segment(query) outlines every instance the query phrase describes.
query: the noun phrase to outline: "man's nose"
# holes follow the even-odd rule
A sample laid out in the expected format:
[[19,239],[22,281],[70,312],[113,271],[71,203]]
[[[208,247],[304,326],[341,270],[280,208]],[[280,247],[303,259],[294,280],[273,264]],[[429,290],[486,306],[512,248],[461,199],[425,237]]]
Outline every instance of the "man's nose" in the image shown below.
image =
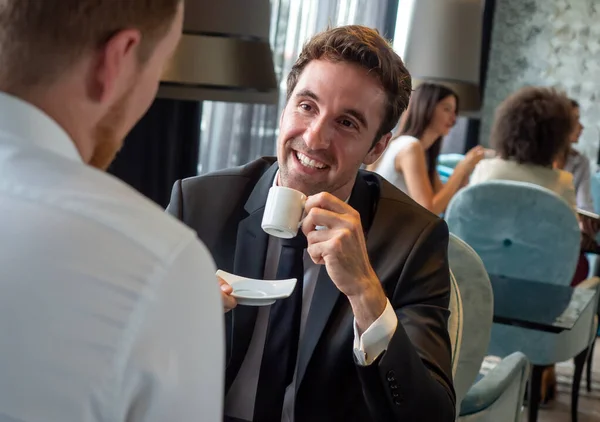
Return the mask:
[[330,132],[331,130],[326,122],[322,119],[315,119],[312,123],[306,130],[304,136],[304,141],[307,147],[312,150],[318,150],[327,149],[330,144]]

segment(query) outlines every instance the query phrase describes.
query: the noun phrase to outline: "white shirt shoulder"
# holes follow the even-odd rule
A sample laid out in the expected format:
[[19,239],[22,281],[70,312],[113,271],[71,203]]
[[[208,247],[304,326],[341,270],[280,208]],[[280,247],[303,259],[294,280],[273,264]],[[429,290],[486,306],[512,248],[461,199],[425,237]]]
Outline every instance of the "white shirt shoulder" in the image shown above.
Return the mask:
[[223,377],[222,309],[215,276],[215,265],[206,248],[196,239],[196,234],[121,181],[82,163],[72,143],[60,129],[38,112],[0,94],[0,207],[3,217],[0,221],[0,335],[4,340],[0,353],[0,414],[24,422],[43,420],[80,421],[195,421],[200,413],[206,421],[221,421]]

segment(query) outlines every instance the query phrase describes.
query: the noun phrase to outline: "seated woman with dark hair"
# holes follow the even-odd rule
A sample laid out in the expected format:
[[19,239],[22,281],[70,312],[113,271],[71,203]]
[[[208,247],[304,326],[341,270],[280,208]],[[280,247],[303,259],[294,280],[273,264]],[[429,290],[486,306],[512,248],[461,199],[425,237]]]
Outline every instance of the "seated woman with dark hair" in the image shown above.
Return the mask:
[[[565,199],[572,207],[575,213],[577,208],[576,194],[572,173],[556,168],[553,164],[569,150],[575,122],[573,117],[571,99],[551,88],[529,87],[521,89],[504,100],[497,109],[491,135],[491,139],[497,150],[498,158],[482,160],[475,168],[469,184],[475,184],[490,180],[509,180],[533,183],[553,191]],[[571,285],[576,285],[587,277],[589,266],[583,254],[582,255]],[[588,225],[583,225],[580,220],[580,225],[586,237],[595,236],[594,228]]]
[[455,123],[458,110],[458,96],[450,89],[442,85],[431,83],[422,83],[413,93],[407,110],[401,119],[399,133],[393,138],[384,154],[374,165],[368,167],[369,170],[377,172],[425,208],[437,214],[443,213],[449,202],[459,189],[465,185],[474,167],[484,157],[484,149],[480,146],[475,147],[468,152],[463,160],[458,164],[445,184],[441,180],[436,170],[437,163],[443,137],[446,136]]
[[569,172],[554,168],[553,164],[558,157],[563,156],[569,145],[569,137],[572,131],[573,123],[570,100],[564,95],[550,88],[526,87],[512,94],[497,108],[491,134],[491,141],[499,155],[495,158],[482,160],[476,167],[471,177],[470,184],[475,184],[490,180],[509,180],[533,183],[553,191],[562,197],[575,209],[577,205],[573,177]]
[[[498,158],[482,160],[475,168],[469,184],[475,184],[491,180],[508,180],[532,183],[546,188],[558,194],[570,204],[575,212],[577,207],[573,175],[566,171],[554,167],[555,161],[563,157],[568,150],[575,123],[569,98],[553,89],[538,87],[526,87],[512,94],[497,108],[491,134],[491,141],[497,150]],[[552,365],[544,370],[541,392],[542,402],[554,398],[556,391],[556,381]],[[587,277],[589,268],[585,255],[581,254],[571,285],[575,285]]]
[[590,170],[590,163],[587,157],[576,150],[572,145],[577,143],[583,130],[583,126],[580,120],[580,107],[577,101],[571,99],[572,115],[575,122],[569,138],[569,146],[565,152],[555,163],[555,167],[566,170],[573,175],[577,201],[577,206],[582,209],[594,212],[593,202],[591,194],[590,181],[591,177]]

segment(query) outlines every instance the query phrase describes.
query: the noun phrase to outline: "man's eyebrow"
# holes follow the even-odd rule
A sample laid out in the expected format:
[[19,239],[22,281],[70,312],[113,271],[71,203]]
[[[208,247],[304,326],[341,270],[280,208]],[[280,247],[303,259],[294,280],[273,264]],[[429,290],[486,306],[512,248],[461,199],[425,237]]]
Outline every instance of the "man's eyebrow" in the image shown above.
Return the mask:
[[315,93],[308,89],[304,89],[299,92],[296,95],[297,98],[302,97],[308,97],[316,101],[319,101],[319,99],[317,95]]

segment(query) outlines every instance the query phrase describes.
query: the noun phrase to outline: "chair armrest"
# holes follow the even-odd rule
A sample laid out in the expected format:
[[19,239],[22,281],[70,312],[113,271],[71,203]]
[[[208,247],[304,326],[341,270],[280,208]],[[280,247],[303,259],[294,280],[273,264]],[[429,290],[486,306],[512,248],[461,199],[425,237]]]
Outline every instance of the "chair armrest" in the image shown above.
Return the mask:
[[522,352],[515,352],[505,358],[489,372],[472,386],[467,393],[461,404],[460,416],[465,416],[471,414],[477,413],[489,407],[500,397],[506,392],[512,381],[518,378],[527,377],[529,365],[527,358]]

